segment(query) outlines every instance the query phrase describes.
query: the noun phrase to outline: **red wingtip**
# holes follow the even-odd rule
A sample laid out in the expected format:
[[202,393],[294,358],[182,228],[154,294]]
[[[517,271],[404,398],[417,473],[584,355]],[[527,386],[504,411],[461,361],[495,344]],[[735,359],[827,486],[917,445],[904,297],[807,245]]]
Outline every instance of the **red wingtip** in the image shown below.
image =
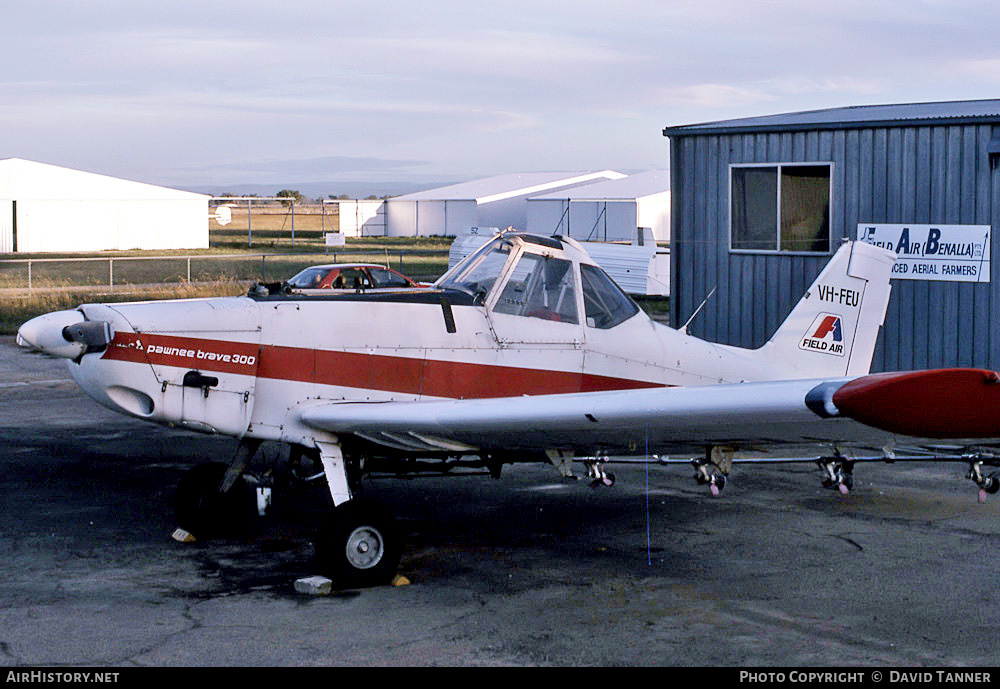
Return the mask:
[[894,433],[926,438],[1000,438],[1000,376],[994,371],[979,369],[938,369],[922,371],[876,374],[861,377],[843,385],[833,394],[833,402],[842,415],[874,427]]

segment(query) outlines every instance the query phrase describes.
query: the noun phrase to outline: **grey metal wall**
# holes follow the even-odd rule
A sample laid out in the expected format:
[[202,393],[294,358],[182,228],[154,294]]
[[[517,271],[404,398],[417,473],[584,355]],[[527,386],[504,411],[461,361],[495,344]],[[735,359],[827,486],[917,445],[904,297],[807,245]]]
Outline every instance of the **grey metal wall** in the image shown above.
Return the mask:
[[832,162],[831,232],[836,246],[841,238],[854,238],[858,223],[981,224],[993,226],[991,284],[893,280],[891,301],[873,361],[873,370],[899,370],[954,366],[1000,367],[1000,332],[990,324],[1000,324],[1000,302],[994,286],[1000,285],[1000,249],[996,234],[1000,209],[1000,172],[990,161],[987,149],[995,127],[989,124],[889,127],[671,137],[672,241],[672,323],[681,326],[714,287],[718,290],[689,328],[690,333],[714,341],[746,347],[758,347],[768,339],[827,261],[829,257],[729,253],[729,165],[741,163]]

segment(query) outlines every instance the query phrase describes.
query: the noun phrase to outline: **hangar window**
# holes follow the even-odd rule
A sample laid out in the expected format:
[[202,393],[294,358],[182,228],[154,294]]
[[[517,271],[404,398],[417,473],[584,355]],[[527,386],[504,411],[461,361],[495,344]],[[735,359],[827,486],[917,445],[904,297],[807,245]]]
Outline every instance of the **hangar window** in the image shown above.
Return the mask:
[[830,203],[831,195],[831,164],[779,164],[769,165],[731,166],[731,228],[730,249],[740,251],[825,252],[831,251]]

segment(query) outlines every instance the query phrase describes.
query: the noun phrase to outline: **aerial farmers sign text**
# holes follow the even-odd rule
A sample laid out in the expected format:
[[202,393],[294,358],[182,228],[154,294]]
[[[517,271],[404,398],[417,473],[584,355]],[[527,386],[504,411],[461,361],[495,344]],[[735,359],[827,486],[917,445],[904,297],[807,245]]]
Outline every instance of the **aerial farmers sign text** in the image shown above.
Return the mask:
[[859,240],[894,251],[899,256],[891,274],[894,279],[907,279],[976,282],[990,282],[990,243],[991,225],[858,224],[857,236]]

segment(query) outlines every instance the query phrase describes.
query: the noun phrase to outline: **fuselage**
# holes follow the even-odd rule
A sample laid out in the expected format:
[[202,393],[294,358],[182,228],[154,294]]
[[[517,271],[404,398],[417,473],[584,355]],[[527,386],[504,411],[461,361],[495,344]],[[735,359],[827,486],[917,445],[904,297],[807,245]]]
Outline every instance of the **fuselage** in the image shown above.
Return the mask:
[[[439,279],[432,288],[341,293],[253,289],[244,297],[89,305],[36,318],[20,328],[19,340],[67,360],[73,376],[87,393],[110,408],[156,422],[242,437],[247,436],[313,446],[323,434],[300,421],[308,407],[339,402],[374,402],[507,397],[514,406],[522,396],[827,377],[866,373],[889,292],[887,285],[893,255],[866,245],[842,246],[773,337],[760,349],[751,350],[710,343],[653,321],[605,274],[573,239],[508,233],[494,238]],[[822,295],[848,293],[858,297],[834,303]]]
[[[777,367],[749,356],[746,351],[705,342],[653,321],[622,294],[600,294],[610,286],[596,283],[593,262],[573,242],[541,243],[514,237],[503,246],[509,258],[496,267],[484,294],[469,293],[462,282],[445,278],[433,289],[326,295],[284,293],[226,298],[82,306],[87,320],[111,322],[115,336],[103,352],[82,355],[68,365],[80,387],[106,406],[153,421],[239,436],[249,435],[295,442],[297,434],[310,433],[293,422],[301,406],[332,401],[374,401],[501,397],[764,380],[781,376]],[[519,266],[524,259],[550,270],[564,261],[561,296],[544,293]],[[550,300],[545,309],[530,310],[532,299]]]

